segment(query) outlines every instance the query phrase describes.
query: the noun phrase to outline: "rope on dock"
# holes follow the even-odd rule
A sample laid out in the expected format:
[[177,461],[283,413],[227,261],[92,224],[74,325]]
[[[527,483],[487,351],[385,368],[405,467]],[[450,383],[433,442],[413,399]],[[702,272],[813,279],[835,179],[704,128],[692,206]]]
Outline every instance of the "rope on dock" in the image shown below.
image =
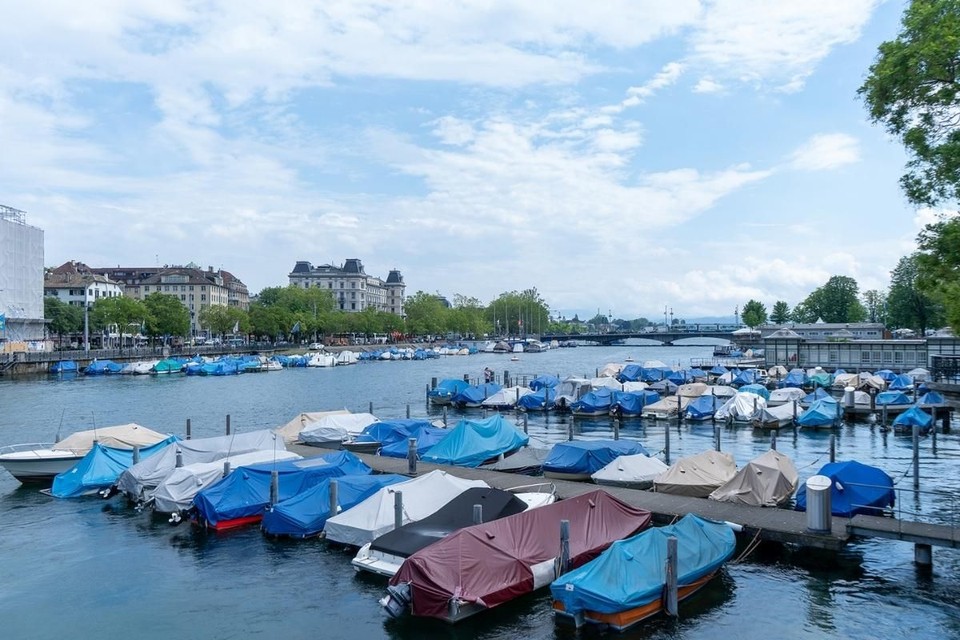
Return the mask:
[[749,556],[760,544],[760,537],[763,529],[758,529],[754,537],[741,554],[732,562],[735,564],[739,564]]

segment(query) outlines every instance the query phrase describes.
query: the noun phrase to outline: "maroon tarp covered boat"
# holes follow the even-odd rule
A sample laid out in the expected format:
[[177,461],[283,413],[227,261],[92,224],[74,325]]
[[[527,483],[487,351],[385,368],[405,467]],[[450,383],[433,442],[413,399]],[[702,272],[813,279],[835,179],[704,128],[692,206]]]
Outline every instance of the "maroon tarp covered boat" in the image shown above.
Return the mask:
[[413,615],[430,617],[455,622],[548,585],[559,575],[561,551],[561,520],[569,521],[569,569],[575,568],[594,558],[615,541],[629,536],[650,525],[651,512],[631,506],[600,490],[490,522],[462,529],[410,556],[391,580],[387,596],[380,601],[392,616],[400,616],[409,606]]

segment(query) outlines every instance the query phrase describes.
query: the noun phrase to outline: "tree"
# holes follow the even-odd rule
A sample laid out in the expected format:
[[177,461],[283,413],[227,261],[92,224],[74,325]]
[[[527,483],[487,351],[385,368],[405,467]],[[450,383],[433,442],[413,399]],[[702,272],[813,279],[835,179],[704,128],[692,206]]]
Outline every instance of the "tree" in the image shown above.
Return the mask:
[[190,332],[190,315],[188,310],[176,296],[156,292],[150,294],[144,298],[143,303],[148,313],[145,324],[146,334],[152,337],[188,336]]
[[941,326],[944,318],[943,306],[933,297],[925,292],[920,286],[920,273],[917,253],[902,258],[891,273],[890,288],[887,298],[888,320],[889,326],[893,328],[909,328],[914,330],[922,337],[928,328]]
[[549,327],[549,307],[539,294],[536,287],[522,291],[505,292],[487,306],[487,319],[497,332],[509,335],[522,335],[541,331]]
[[887,318],[887,297],[884,292],[876,290],[868,290],[863,293],[863,304],[865,308],[867,320],[873,323],[877,323],[886,324]]
[[201,327],[207,329],[212,334],[222,336],[230,332],[239,318],[231,313],[232,309],[226,306],[220,305],[212,305],[202,309],[198,315],[198,321]]
[[[798,307],[803,306],[803,313],[806,318],[805,322],[813,322],[819,319],[831,323],[840,323],[863,322],[866,317],[866,311],[859,300],[857,282],[852,278],[845,276],[832,276],[827,282],[809,295]],[[797,307],[793,313],[797,316]]]
[[419,291],[405,301],[405,308],[407,316],[407,326],[410,333],[416,335],[438,335],[443,331],[446,324],[445,314],[447,310],[436,295]]
[[751,299],[744,305],[741,317],[744,324],[753,329],[765,323],[767,319],[767,311],[765,305],[755,300]]
[[770,317],[770,320],[775,324],[781,325],[787,323],[790,319],[791,314],[789,306],[785,301],[779,300],[774,304]]
[[816,311],[807,304],[806,301],[802,301],[793,308],[791,314],[791,318],[793,322],[804,324],[814,323],[818,318]]
[[960,0],[912,0],[902,16],[900,32],[895,40],[884,42],[879,46],[877,57],[857,94],[865,101],[872,122],[884,125],[888,132],[901,139],[908,153],[907,171],[900,181],[909,200],[915,204],[932,206],[940,202],[960,200],[960,58]]
[[124,335],[133,333],[131,325],[141,326],[149,315],[145,305],[140,301],[122,295],[120,296],[100,298],[96,300],[91,309],[91,318],[96,326],[109,330],[114,327],[119,336],[119,346],[122,353]]
[[83,327],[83,308],[63,302],[54,296],[44,296],[44,316],[48,323],[49,330],[58,336],[59,346],[62,346],[64,334],[78,333]]

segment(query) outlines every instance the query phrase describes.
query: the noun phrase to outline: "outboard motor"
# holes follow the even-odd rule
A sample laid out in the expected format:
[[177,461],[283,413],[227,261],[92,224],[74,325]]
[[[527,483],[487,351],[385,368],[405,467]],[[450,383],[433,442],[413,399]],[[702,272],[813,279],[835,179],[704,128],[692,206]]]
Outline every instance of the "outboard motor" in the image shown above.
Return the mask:
[[380,600],[380,604],[384,607],[389,615],[394,618],[402,616],[408,609],[411,603],[411,591],[409,583],[402,583],[397,585],[387,587],[388,594]]

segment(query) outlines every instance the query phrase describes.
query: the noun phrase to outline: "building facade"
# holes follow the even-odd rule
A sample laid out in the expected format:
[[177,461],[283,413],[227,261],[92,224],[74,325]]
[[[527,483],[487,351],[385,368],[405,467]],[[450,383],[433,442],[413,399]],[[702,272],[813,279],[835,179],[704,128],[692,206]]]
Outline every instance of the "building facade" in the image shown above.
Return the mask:
[[807,369],[819,366],[828,371],[843,369],[848,372],[872,371],[888,369],[898,372],[905,372],[917,367],[927,367],[929,362],[929,346],[927,340],[837,340],[809,339],[790,329],[781,329],[764,338],[764,355],[766,367],[781,365],[789,369],[796,367]]
[[44,232],[40,229],[26,224],[26,213],[0,204],[0,350],[9,351],[42,350],[44,346],[45,332],[43,303],[44,263]]
[[101,298],[116,297],[123,295],[123,287],[118,283],[112,281],[107,277],[95,274],[81,275],[50,272],[44,278],[44,295],[54,297],[63,302],[72,306],[89,307]]
[[318,288],[326,290],[333,296],[337,309],[348,312],[359,312],[370,308],[404,317],[405,284],[399,270],[391,270],[385,280],[366,274],[360,258],[349,258],[339,267],[328,264],[316,266],[307,261],[297,261],[293,270],[289,275],[289,285],[305,288]]
[[857,340],[880,340],[890,337],[887,333],[885,327],[882,323],[833,323],[818,322],[814,323],[789,323],[781,325],[772,324],[759,327],[761,339],[764,339],[775,332],[782,329],[788,329],[805,339],[814,340],[830,340],[840,338],[847,338]]

